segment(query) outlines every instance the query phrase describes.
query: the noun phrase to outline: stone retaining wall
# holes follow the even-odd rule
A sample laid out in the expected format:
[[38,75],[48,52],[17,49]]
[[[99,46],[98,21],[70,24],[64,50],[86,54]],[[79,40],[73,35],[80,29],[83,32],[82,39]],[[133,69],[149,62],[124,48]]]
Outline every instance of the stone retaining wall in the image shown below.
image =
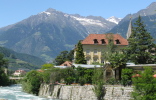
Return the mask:
[[[73,86],[59,85],[51,86],[53,85],[42,84],[40,88],[39,95],[39,96],[51,98],[55,98],[63,100],[97,100],[97,99],[93,91],[94,86],[90,85],[84,86]],[[105,86],[106,89],[105,100],[129,100],[130,98],[131,93],[133,90],[133,88],[131,87],[115,86],[110,85],[108,86],[109,85]]]

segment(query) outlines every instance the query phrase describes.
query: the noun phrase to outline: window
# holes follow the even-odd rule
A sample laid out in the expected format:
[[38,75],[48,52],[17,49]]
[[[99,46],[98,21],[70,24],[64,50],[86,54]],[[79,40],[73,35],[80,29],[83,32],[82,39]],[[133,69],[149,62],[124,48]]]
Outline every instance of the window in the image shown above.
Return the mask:
[[94,59],[94,63],[97,62],[97,59]]
[[106,43],[104,39],[102,39],[101,42],[102,44],[106,44]]
[[86,51],[86,55],[90,55],[90,50],[88,48]]
[[98,44],[98,40],[96,39],[94,39],[94,44]]
[[94,55],[98,55],[97,49],[94,50]]
[[118,39],[114,41],[116,41],[116,44],[121,44],[119,40]]

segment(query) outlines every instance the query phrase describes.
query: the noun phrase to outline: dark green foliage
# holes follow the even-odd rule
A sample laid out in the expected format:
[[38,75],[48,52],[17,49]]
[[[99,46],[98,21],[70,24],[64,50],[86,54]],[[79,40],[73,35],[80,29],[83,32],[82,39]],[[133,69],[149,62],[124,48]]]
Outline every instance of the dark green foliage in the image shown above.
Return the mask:
[[104,98],[106,91],[103,85],[104,85],[104,81],[103,72],[104,72],[102,67],[100,68],[96,68],[94,69],[94,73],[92,78],[94,86],[94,89],[93,90],[98,100],[104,100]]
[[6,65],[8,64],[8,60],[4,59],[3,53],[2,55],[0,52],[0,68],[7,67]]
[[24,78],[22,85],[24,91],[29,92],[27,93],[31,93],[37,95],[38,95],[39,90],[42,80],[42,78],[41,73],[38,72],[34,70],[33,70],[29,72],[28,72]]
[[105,50],[103,52],[102,56],[105,60],[105,62],[108,61],[112,60],[111,59],[111,55],[116,52],[116,50],[117,46],[115,45],[114,44],[113,39],[114,41],[113,37],[114,38],[112,33],[108,33],[110,34],[106,34],[106,37],[108,41],[108,45],[107,45]]
[[86,69],[85,72],[84,76],[85,80],[86,83],[90,83],[91,85],[92,81],[92,77],[93,75],[94,69]]
[[63,75],[63,71],[62,70],[64,69],[56,68],[52,68],[50,71],[50,82],[51,84],[55,84],[55,82],[61,82],[61,78],[62,80],[64,76]]
[[150,34],[150,32],[149,34],[145,28],[145,26],[141,19],[141,17],[139,16],[137,21],[135,22],[137,23],[134,23],[136,27],[133,27],[132,29],[132,33],[129,39],[128,40],[129,44],[126,49],[125,52],[126,50],[125,54],[126,52],[127,57],[130,61],[135,63],[138,64],[145,64],[154,63],[154,61],[152,53],[156,51],[153,51],[153,49],[155,46],[154,42],[153,44],[153,39]]
[[107,34],[106,37],[108,41],[108,45],[106,47],[105,51],[103,51],[103,55],[102,56],[105,60],[106,63],[107,61],[110,62],[112,68],[116,69],[117,68],[122,67],[120,68],[125,67],[127,60],[126,58],[125,60],[125,55],[122,53],[116,50],[118,48],[117,45],[115,45],[113,41],[114,39],[113,34],[111,33],[109,34]]
[[75,79],[75,70],[72,68],[64,68],[66,69],[62,69],[62,74],[64,81],[67,85],[69,85],[73,83],[74,83]]
[[5,67],[7,67],[7,63],[8,64],[6,59],[4,59],[3,54],[0,53],[0,86],[6,86],[10,84],[10,81],[8,75],[7,76],[4,70],[5,70]]
[[111,78],[110,78],[105,82],[110,85],[118,84],[117,80],[113,77]]
[[111,54],[110,59],[109,61],[113,69],[114,67],[114,69],[117,68],[125,68],[126,66],[126,64],[127,60],[125,54],[119,52],[115,52]]
[[124,86],[129,85],[131,85],[132,80],[131,77],[132,79],[133,70],[132,69],[124,68],[126,69],[122,69],[121,77],[122,83]]
[[0,70],[0,86],[6,86],[10,85],[10,81],[8,76],[5,74],[3,69],[1,67]]
[[86,83],[90,83],[91,85],[92,81],[92,78],[94,69],[90,69],[82,68],[80,65],[77,69],[76,67],[76,82],[81,83],[79,84],[84,85]]
[[77,64],[86,64],[85,55],[84,57],[83,48],[81,42],[82,41],[79,41],[76,47],[76,51],[75,62]]
[[154,74],[152,69],[150,68],[152,67],[146,67],[143,69],[145,69],[143,73],[140,74],[140,77],[137,77],[137,76],[133,78],[134,91],[132,92],[132,96],[134,100],[156,100],[156,91],[155,93],[156,89],[156,78],[153,77],[153,73]]
[[66,61],[72,61],[74,56],[74,50],[70,50],[72,51],[67,52],[69,51],[63,51],[55,58],[54,62],[56,65],[60,65]]

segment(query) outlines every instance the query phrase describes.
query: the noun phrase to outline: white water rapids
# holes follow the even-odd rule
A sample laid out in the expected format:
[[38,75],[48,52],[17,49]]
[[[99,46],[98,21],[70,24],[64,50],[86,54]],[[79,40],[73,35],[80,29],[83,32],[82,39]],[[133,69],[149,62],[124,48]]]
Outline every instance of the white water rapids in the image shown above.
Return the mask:
[[21,85],[17,84],[18,85],[14,85],[5,87],[0,87],[0,100],[59,100],[57,99],[43,98],[42,97],[34,96],[34,95],[23,92],[22,89]]

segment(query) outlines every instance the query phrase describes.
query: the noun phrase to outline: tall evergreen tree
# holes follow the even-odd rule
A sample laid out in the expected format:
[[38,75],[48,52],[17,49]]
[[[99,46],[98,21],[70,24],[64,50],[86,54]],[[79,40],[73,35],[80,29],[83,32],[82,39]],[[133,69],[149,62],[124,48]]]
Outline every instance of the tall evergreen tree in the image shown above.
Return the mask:
[[146,64],[153,63],[153,59],[154,60],[152,56],[153,56],[152,53],[153,53],[153,49],[155,46],[154,42],[153,44],[153,39],[150,34],[151,33],[148,33],[142,20],[141,21],[141,17],[139,16],[137,21],[133,24],[136,26],[132,28],[132,33],[129,39],[128,40],[129,44],[126,49],[125,51],[126,51],[127,58],[132,62],[136,63],[137,64]]
[[83,52],[83,48],[81,42],[82,41],[79,41],[76,48],[76,52],[75,63],[78,64],[86,64],[85,56]]
[[53,63],[57,64],[55,65],[60,65],[66,61],[71,61],[71,63],[74,57],[74,50],[70,50],[72,51],[67,52],[69,51],[62,51],[55,59]]

